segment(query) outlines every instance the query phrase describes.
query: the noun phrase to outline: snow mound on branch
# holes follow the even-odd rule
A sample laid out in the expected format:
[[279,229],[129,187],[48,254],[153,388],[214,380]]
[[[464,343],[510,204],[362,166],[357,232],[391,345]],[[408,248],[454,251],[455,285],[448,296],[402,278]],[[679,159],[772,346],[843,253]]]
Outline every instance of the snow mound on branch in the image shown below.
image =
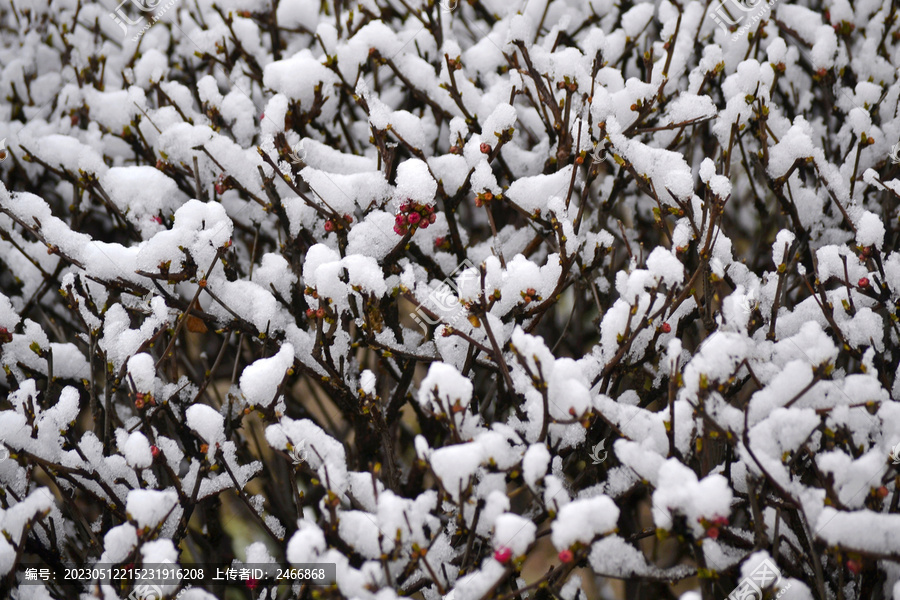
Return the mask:
[[208,456],[211,457],[215,452],[216,447],[221,446],[225,442],[224,421],[224,416],[210,406],[203,404],[196,404],[191,406],[186,410],[185,414],[188,427],[195,431],[209,446]]
[[570,548],[574,543],[579,542],[584,545],[590,545],[596,536],[609,533],[615,529],[620,511],[613,500],[607,496],[602,495],[594,497],[575,500],[562,507],[559,512],[551,527],[551,540],[558,551]]
[[276,393],[286,374],[292,367],[294,360],[294,349],[291,344],[285,343],[274,356],[256,361],[245,368],[240,378],[240,388],[251,406],[269,407],[275,399]]
[[139,529],[157,527],[167,516],[178,503],[178,497],[175,491],[171,490],[162,491],[156,490],[141,490],[129,490],[126,502],[126,511],[130,519],[134,521]]

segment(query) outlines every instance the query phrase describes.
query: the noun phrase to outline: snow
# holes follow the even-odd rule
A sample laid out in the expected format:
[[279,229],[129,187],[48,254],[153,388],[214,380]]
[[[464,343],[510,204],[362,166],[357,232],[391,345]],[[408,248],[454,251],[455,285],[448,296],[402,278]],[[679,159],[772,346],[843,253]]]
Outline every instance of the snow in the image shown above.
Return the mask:
[[302,519],[298,523],[298,529],[291,538],[287,546],[286,558],[293,564],[303,564],[316,562],[318,555],[324,552],[327,548],[324,535],[320,528],[313,523]]
[[163,565],[173,564],[177,562],[178,552],[170,539],[159,539],[144,543],[141,548],[141,553],[144,564]]
[[462,376],[454,366],[441,362],[433,362],[429,368],[428,373],[421,383],[418,398],[419,404],[435,413],[442,413],[448,416],[454,412],[454,406],[464,408],[468,407],[472,397],[473,384],[469,379]]
[[[353,550],[365,558],[372,559],[380,557],[383,551],[379,539],[381,533],[376,520],[369,513],[362,511],[343,511],[341,515],[338,530],[339,535],[349,543]],[[385,542],[386,549],[391,546],[389,537]]]
[[[608,125],[610,132],[610,139],[613,143],[616,152],[631,162],[638,174],[647,180],[658,190],[664,190],[667,182],[671,177],[673,172],[683,172],[690,175],[690,169],[683,156],[679,153],[660,148],[654,148],[629,138],[619,133],[621,127],[615,117],[610,117]],[[660,200],[667,204],[676,205],[666,195],[660,195]]]
[[441,448],[433,451],[429,459],[429,463],[441,482],[444,490],[454,499],[458,501],[461,491],[467,487],[470,479],[475,473],[482,461],[482,454],[480,445],[475,442],[470,442]]
[[290,300],[293,290],[297,283],[297,276],[289,270],[290,266],[283,256],[273,253],[265,253],[262,258],[260,265],[254,270],[251,281],[266,290],[273,289],[277,292],[286,300]]
[[493,141],[495,135],[498,138],[507,130],[514,127],[517,118],[517,114],[515,108],[508,104],[502,104],[497,106],[489,116],[485,120],[483,125],[481,134],[483,139]]
[[399,497],[389,490],[379,494],[377,512],[378,527],[382,531],[391,532],[390,538],[396,541],[406,543],[415,543],[421,546],[426,546],[429,540],[425,533],[426,524],[429,529],[434,530],[440,525],[437,519],[430,514],[437,505],[437,495],[435,491],[426,491],[414,500]]
[[657,527],[668,530],[672,527],[673,519],[675,513],[685,515],[688,524],[699,537],[705,530],[700,523],[701,518],[711,521],[718,517],[729,517],[732,492],[725,477],[716,473],[699,480],[694,472],[674,459],[669,459],[660,467],[658,485],[652,496],[654,521]]
[[146,437],[141,432],[135,432],[130,435],[122,448],[123,453],[129,465],[138,468],[146,468],[150,466],[153,461],[150,449],[150,444]]
[[612,532],[616,527],[620,511],[612,499],[604,495],[574,500],[561,508],[557,517],[552,524],[551,541],[558,550],[570,548],[577,542],[588,546],[596,536]]
[[144,529],[145,527],[154,528],[161,524],[175,507],[178,502],[177,494],[171,490],[162,491],[138,489],[129,491],[127,497],[125,509],[130,518],[136,525],[138,529]]
[[112,528],[105,534],[103,540],[104,552],[100,562],[119,563],[125,560],[137,545],[138,541],[137,531],[133,525],[129,523],[123,523],[123,524]]
[[599,574],[616,574],[627,577],[649,577],[674,580],[687,576],[692,570],[686,565],[681,565],[668,569],[662,569],[648,562],[642,552],[617,535],[611,535],[592,544],[589,560],[594,571]]
[[[628,2],[390,2],[360,0],[341,12],[334,3],[198,2],[148,29],[139,53],[113,51],[122,31],[97,2],[24,3],[16,29],[0,32],[0,191],[0,360],[5,393],[0,401],[0,578],[13,571],[22,548],[39,557],[62,547],[86,563],[178,561],[182,521],[203,504],[246,500],[272,539],[241,533],[241,519],[220,523],[236,541],[236,560],[336,564],[341,597],[388,600],[416,592],[427,600],[477,600],[532,585],[531,564],[579,559],[547,593],[572,600],[595,578],[598,598],[616,595],[605,579],[673,582],[684,599],[697,600],[695,546],[711,571],[741,579],[769,560],[785,572],[774,593],[785,599],[859,595],[858,565],[886,597],[900,595],[897,565],[898,516],[891,513],[900,430],[897,308],[900,304],[900,253],[896,249],[900,107],[898,43],[882,0],[832,0],[826,13],[807,2],[730,3],[735,32],[714,21],[718,3]],[[651,554],[616,526],[649,516],[677,560]],[[433,210],[434,220],[402,241],[393,229],[401,204],[412,201]],[[777,552],[753,549],[754,526],[784,538]],[[17,600],[50,598],[44,585],[19,586]],[[182,316],[195,294],[207,331]],[[815,560],[826,566],[824,591],[810,574]],[[190,588],[181,600],[209,600],[207,592]],[[83,522],[71,499],[89,500]],[[106,585],[94,591],[111,600],[120,594]],[[69,26],[77,17],[104,30]]]
[[784,176],[796,160],[814,157],[815,152],[813,143],[808,134],[808,126],[802,119],[798,118],[798,123],[791,127],[789,131],[782,137],[778,143],[769,149],[769,175],[773,177],[780,177]]
[[551,456],[545,444],[531,444],[525,454],[522,461],[523,471],[523,477],[530,488],[536,489],[537,482],[545,476],[550,462]]
[[21,319],[13,307],[8,297],[0,293],[0,327],[12,332]]
[[504,548],[509,548],[515,556],[521,556],[525,554],[529,547],[534,541],[537,527],[531,520],[512,513],[505,513],[494,519],[494,528],[493,543],[495,549]]
[[780,265],[786,262],[787,257],[786,253],[786,249],[790,249],[796,237],[794,233],[788,230],[780,230],[776,236],[776,240],[772,246],[772,251],[773,261],[776,266]]
[[167,57],[157,49],[153,48],[148,48],[142,55],[135,65],[134,70],[134,84],[142,86],[161,81],[168,71],[167,64]]
[[187,425],[199,435],[201,439],[209,445],[209,450],[208,457],[212,457],[216,447],[220,446],[225,440],[224,423],[224,416],[210,406],[202,404],[196,404],[189,407],[185,412]]
[[633,39],[637,37],[644,29],[652,18],[654,10],[653,6],[647,3],[643,3],[633,7],[622,15],[622,26],[628,38]]
[[292,368],[294,361],[294,347],[289,343],[285,343],[274,356],[256,361],[245,368],[240,378],[240,389],[251,406],[269,407],[274,400],[278,389],[285,377],[287,371]]
[[265,435],[270,446],[285,451],[288,445],[296,446],[303,442],[308,450],[306,461],[312,469],[317,471],[322,482],[336,493],[342,494],[349,485],[345,450],[342,444],[327,434],[318,426],[308,419],[294,420],[288,417],[282,417],[278,423],[267,427]]
[[100,179],[100,183],[118,209],[133,223],[146,239],[166,229],[159,223],[152,218],[159,216],[170,219],[186,198],[178,188],[176,182],[152,166],[111,167]]
[[263,71],[263,83],[266,87],[297,101],[303,106],[310,106],[314,103],[315,89],[319,85],[325,93],[331,86],[337,82],[337,76],[314,58],[312,54],[307,48],[292,56],[266,65]]
[[155,371],[155,362],[152,356],[146,353],[138,353],[129,358],[127,364],[127,371],[135,386],[136,391],[144,393],[153,392],[156,380]]
[[900,518],[896,515],[879,514],[870,510],[862,510],[850,512],[842,512],[826,506],[819,515],[815,528],[817,537],[830,546],[839,546],[851,551],[865,549],[879,554],[890,555],[900,552]]
[[879,217],[875,214],[869,211],[864,211],[856,224],[857,229],[856,238],[857,243],[861,246],[875,246],[876,250],[881,250],[884,241],[885,233],[885,228]]
[[548,365],[549,377],[548,392],[551,415],[558,419],[565,419],[573,416],[580,417],[590,408],[591,404],[589,385],[579,365],[571,358],[561,358]]
[[673,123],[682,123],[712,117],[717,113],[715,105],[709,96],[700,96],[693,94],[682,94],[667,107],[666,117],[663,122],[666,124]]
[[18,546],[23,542],[23,536],[27,524],[39,517],[42,513],[49,512],[54,505],[53,496],[47,488],[37,488],[19,502],[10,505],[8,509],[0,511],[0,529],[4,534],[4,545],[0,546],[0,573],[6,574],[10,571],[17,557],[17,553],[10,544]]
[[437,184],[429,172],[427,164],[417,159],[411,159],[400,164],[397,169],[397,183],[395,196],[401,202],[408,199],[421,204],[432,204],[437,188]]
[[371,370],[364,370],[360,375],[360,390],[367,395],[371,396],[375,394],[377,381],[376,375]]
[[671,253],[660,247],[656,247],[647,259],[647,266],[650,273],[668,285],[674,285],[682,283],[684,278],[684,268],[680,260]]
[[551,175],[540,175],[519,178],[510,186],[505,195],[528,213],[533,213],[538,210],[545,211],[549,199],[554,196],[561,197],[565,195],[571,177],[572,167],[567,167]]

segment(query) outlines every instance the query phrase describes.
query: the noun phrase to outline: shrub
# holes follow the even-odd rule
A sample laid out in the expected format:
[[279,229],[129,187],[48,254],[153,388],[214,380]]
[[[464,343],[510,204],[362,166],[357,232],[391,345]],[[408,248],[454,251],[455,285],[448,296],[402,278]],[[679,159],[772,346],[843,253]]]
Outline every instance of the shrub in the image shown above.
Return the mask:
[[316,587],[252,581],[211,592],[188,580],[155,589],[167,598],[304,598],[720,598],[761,588],[785,598],[884,598],[900,595],[898,346],[900,151],[897,6],[892,2],[631,2],[364,0],[353,2],[179,1],[117,7],[61,0],[8,3],[1,7],[0,150],[0,343],[6,398],[0,401],[0,593],[20,598],[133,598],[153,592],[142,585],[27,581],[25,567],[179,564],[335,564],[336,581]]

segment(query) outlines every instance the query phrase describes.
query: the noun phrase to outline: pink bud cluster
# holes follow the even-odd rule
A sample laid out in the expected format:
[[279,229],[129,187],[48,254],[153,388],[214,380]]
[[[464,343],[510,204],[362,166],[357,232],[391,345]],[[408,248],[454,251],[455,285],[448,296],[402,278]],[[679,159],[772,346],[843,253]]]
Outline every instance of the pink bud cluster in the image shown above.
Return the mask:
[[729,520],[727,517],[719,516],[715,516],[711,521],[702,517],[697,520],[706,530],[706,537],[716,540],[720,533],[721,528],[729,524]]
[[434,206],[422,204],[408,199],[400,205],[400,211],[396,216],[394,230],[398,235],[405,235],[411,228],[413,232],[418,228],[426,229],[435,222]]
[[344,214],[342,218],[343,220],[342,222],[340,218],[326,220],[324,224],[324,228],[326,232],[330,232],[341,229],[345,229],[349,224],[353,222],[352,216],[348,214]]
[[225,173],[220,173],[214,185],[215,190],[218,195],[222,195],[229,187]]

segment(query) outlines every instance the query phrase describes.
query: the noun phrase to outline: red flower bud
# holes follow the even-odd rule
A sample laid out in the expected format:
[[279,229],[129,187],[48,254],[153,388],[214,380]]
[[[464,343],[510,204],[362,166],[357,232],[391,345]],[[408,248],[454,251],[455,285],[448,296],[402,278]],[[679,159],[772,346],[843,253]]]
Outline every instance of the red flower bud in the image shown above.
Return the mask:
[[157,459],[160,454],[160,449],[155,445],[151,445],[150,449],[153,460]]
[[505,564],[510,560],[512,556],[512,552],[510,548],[503,546],[495,550],[494,556],[495,560],[501,563]]
[[855,575],[857,575],[862,571],[862,565],[859,561],[852,559],[849,560],[847,560],[846,565],[849,571]]
[[347,214],[346,213],[343,217],[346,223],[348,223],[348,224],[353,222],[353,218],[351,215]]
[[315,316],[316,312],[314,309],[310,308],[309,307],[306,311],[306,315],[308,318],[312,318]]
[[484,142],[480,144],[480,151],[485,154],[490,154],[491,150],[491,146],[488,143]]
[[572,551],[568,549],[563,549],[565,550],[560,551],[558,556],[560,561],[563,563],[568,563],[572,561],[574,557]]
[[324,225],[325,230],[326,232],[330,232],[334,230],[334,224],[331,220],[327,220]]
[[430,222],[427,220],[422,220],[419,225],[422,229],[426,229],[430,226]]
[[420,221],[421,217],[420,213],[415,212],[411,212],[408,216],[408,221],[411,225],[415,225],[416,224]]
[[858,282],[858,286],[861,288],[865,288],[869,287],[870,283],[868,278],[866,277],[861,277]]
[[435,223],[436,219],[436,215],[433,213],[431,213],[428,218],[428,222],[432,224]]
[[707,531],[706,533],[707,537],[708,537],[714,540],[718,538],[720,532],[718,528],[716,527],[710,527]]
[[664,322],[660,327],[660,330],[664,333],[669,333],[671,332],[671,328],[670,324]]
[[317,318],[324,318],[325,314],[325,312],[324,308],[319,308],[316,310],[316,314]]

